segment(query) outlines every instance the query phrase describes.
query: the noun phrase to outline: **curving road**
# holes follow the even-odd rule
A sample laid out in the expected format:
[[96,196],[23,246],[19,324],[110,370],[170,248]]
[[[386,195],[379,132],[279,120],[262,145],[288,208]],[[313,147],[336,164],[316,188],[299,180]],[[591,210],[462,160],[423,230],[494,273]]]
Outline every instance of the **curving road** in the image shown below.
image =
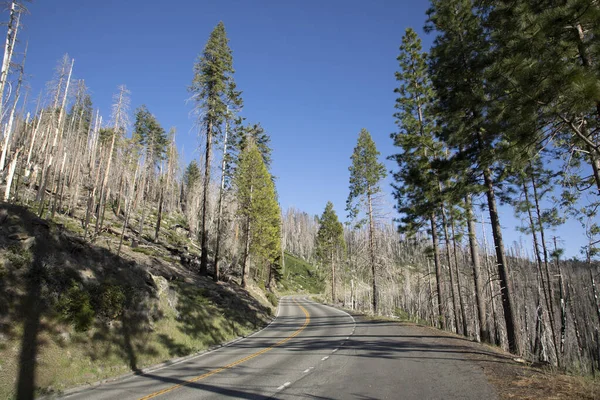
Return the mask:
[[461,343],[464,339],[436,335],[434,330],[385,322],[355,319],[345,312],[298,297],[288,297],[281,299],[277,318],[266,328],[251,336],[209,353],[148,373],[78,392],[64,398],[97,400],[110,399],[220,399],[224,398],[255,399],[273,398],[279,399],[496,399],[496,394],[479,367],[465,356],[471,349]]

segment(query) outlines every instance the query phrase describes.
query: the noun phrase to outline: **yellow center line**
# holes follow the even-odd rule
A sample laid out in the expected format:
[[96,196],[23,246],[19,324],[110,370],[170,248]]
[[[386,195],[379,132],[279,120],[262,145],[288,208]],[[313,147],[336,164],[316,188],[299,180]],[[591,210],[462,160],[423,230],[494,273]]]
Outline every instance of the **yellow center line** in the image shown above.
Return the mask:
[[174,390],[188,385],[219,373],[225,370],[230,369],[247,361],[266,353],[279,346],[287,342],[298,335],[307,327],[310,322],[310,315],[307,310],[294,299],[292,299],[305,314],[305,320],[303,325],[297,330],[289,336],[279,341],[271,346],[219,368],[208,372],[185,381],[181,383],[156,392],[150,394],[139,399],[140,400],[147,400],[165,394]]

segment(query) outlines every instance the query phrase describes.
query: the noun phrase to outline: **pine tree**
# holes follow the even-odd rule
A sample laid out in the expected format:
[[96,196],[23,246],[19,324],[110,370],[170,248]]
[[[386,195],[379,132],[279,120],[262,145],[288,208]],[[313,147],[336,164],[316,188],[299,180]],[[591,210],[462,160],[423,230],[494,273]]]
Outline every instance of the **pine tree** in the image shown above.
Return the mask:
[[331,289],[332,301],[336,303],[336,295],[335,291],[336,283],[336,273],[335,264],[336,260],[339,256],[339,252],[345,248],[345,243],[343,233],[343,227],[333,207],[332,203],[328,201],[322,215],[319,219],[320,224],[316,239],[316,255],[323,265],[329,264],[331,269]]
[[430,70],[435,90],[438,97],[436,104],[443,128],[440,135],[444,143],[455,150],[453,157],[454,169],[472,172],[465,177],[472,188],[483,175],[483,180],[478,187],[478,191],[485,191],[495,245],[503,308],[510,351],[520,355],[519,325],[514,300],[511,276],[505,251],[496,198],[497,181],[502,179],[494,175],[494,169],[502,161],[506,161],[506,143],[502,141],[502,130],[498,120],[491,115],[493,110],[490,104],[490,94],[486,79],[489,73],[491,44],[483,23],[482,16],[469,0],[434,0],[428,13],[429,19],[428,30],[434,30],[438,33],[431,50]]
[[372,275],[372,299],[373,311],[376,315],[378,311],[377,304],[377,292],[375,244],[375,220],[374,201],[379,193],[381,193],[380,182],[386,175],[385,167],[378,160],[379,153],[368,131],[363,128],[360,132],[356,146],[351,157],[352,163],[349,168],[350,174],[350,192],[347,200],[346,207],[350,219],[356,219],[362,210],[366,215],[366,219],[359,219],[357,225],[359,226],[368,221],[369,237],[369,256]]
[[275,263],[281,252],[281,231],[280,210],[277,202],[275,188],[272,178],[267,169],[260,152],[254,141],[250,140],[240,156],[234,179],[238,204],[238,215],[241,219],[244,226],[244,247],[242,263],[242,286],[247,287],[249,268],[248,262],[251,255],[258,262],[263,262],[269,264],[269,275],[271,270],[271,265]]
[[401,216],[399,228],[400,232],[414,234],[428,223],[432,237],[437,293],[438,310],[440,327],[445,328],[442,276],[441,264],[439,258],[439,247],[437,237],[437,214],[440,202],[438,185],[439,179],[433,167],[434,156],[440,152],[440,146],[434,139],[435,129],[433,106],[434,96],[427,70],[426,53],[422,52],[421,40],[413,29],[408,28],[402,39],[398,59],[400,70],[395,74],[400,86],[394,90],[399,96],[394,107],[398,110],[394,115],[400,132],[390,134],[395,146],[400,148],[402,152],[389,157],[397,162],[399,170],[393,173],[394,196],[398,202],[396,207]]
[[206,137],[204,174],[201,217],[201,255],[200,274],[207,274],[208,262],[208,222],[210,175],[212,156],[213,139],[217,134],[226,117],[228,104],[240,104],[240,94],[237,90],[233,78],[233,63],[232,52],[229,46],[224,25],[221,21],[212,32],[204,49],[194,67],[194,78],[189,89],[196,104],[196,109]]
[[154,115],[149,111],[145,105],[141,105],[135,112],[134,137],[139,144],[145,148],[145,155],[148,168],[154,168],[160,161],[164,160],[169,141],[166,133]]

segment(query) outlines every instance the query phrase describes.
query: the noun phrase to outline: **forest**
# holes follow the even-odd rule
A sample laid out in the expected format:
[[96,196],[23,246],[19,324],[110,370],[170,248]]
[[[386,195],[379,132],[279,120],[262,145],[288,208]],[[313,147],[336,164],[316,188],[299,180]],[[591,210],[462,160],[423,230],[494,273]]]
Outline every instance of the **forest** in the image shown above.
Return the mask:
[[[260,124],[242,117],[243,89],[236,87],[233,56],[223,21],[215,26],[194,64],[188,90],[200,135],[198,159],[185,164],[177,152],[175,128],[165,129],[146,105],[130,110],[130,93],[125,85],[115,88],[110,116],[99,114],[84,80],[72,78],[77,65],[68,54],[58,61],[53,79],[34,103],[25,89],[27,47],[18,39],[28,5],[15,0],[9,3],[6,39],[0,73],[0,107],[1,127],[0,184],[4,202],[25,206],[43,219],[75,222],[82,239],[92,244],[113,237],[117,256],[124,246],[148,246],[162,242],[176,251],[185,244],[173,239],[172,231],[183,231],[199,255],[188,264],[199,273],[216,281],[236,279],[242,287],[257,281],[266,291],[275,291],[285,268],[285,252],[317,265],[327,284],[325,298],[348,308],[433,326],[501,347],[527,359],[585,374],[600,371],[600,303],[597,286],[600,244],[600,4],[595,0],[534,1],[466,0],[432,0],[424,21],[426,33],[434,38],[432,47],[426,52],[416,31],[409,27],[398,41],[395,104],[390,104],[397,130],[389,135],[398,153],[381,155],[367,127],[352,134],[357,144],[348,158],[348,196],[342,221],[329,201],[319,217],[292,207],[281,211],[272,169],[270,136]],[[558,244],[565,220],[577,220],[588,241],[578,258],[567,259]],[[508,205],[522,222],[521,232],[531,238],[532,248],[509,247],[505,240],[500,206]],[[395,197],[397,213],[392,219],[382,211],[382,199],[388,191]],[[386,171],[382,158],[394,161],[394,170]],[[383,180],[390,173],[394,183],[391,188],[384,187]]]

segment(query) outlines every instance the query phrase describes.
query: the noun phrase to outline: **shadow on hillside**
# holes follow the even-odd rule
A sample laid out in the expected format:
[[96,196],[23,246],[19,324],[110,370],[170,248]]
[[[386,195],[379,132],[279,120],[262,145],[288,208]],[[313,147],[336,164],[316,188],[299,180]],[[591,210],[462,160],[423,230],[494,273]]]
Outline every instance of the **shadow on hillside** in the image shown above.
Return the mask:
[[[91,245],[57,225],[41,219],[23,207],[0,203],[0,355],[9,341],[21,343],[16,380],[16,398],[29,399],[46,390],[36,381],[41,349],[50,340],[63,347],[69,341],[85,349],[85,354],[93,361],[115,356],[121,359],[134,371],[140,371],[140,355],[158,356],[157,346],[164,346],[171,356],[184,356],[193,350],[165,335],[153,334],[153,324],[164,317],[158,306],[158,288],[146,268],[100,247]],[[207,336],[210,343],[221,343],[226,337],[214,330],[212,322],[220,312],[233,330],[237,326],[258,327],[269,312],[246,293],[230,287],[226,288],[203,279],[205,298],[199,298],[193,282],[172,284],[177,293],[178,330],[192,337]],[[69,335],[71,328],[62,321],[56,306],[58,302],[73,285],[88,293],[92,303],[97,302],[98,288],[107,282],[120,288],[125,297],[122,311],[109,317],[97,315],[88,334]],[[208,306],[211,301],[225,308],[220,310]]]

